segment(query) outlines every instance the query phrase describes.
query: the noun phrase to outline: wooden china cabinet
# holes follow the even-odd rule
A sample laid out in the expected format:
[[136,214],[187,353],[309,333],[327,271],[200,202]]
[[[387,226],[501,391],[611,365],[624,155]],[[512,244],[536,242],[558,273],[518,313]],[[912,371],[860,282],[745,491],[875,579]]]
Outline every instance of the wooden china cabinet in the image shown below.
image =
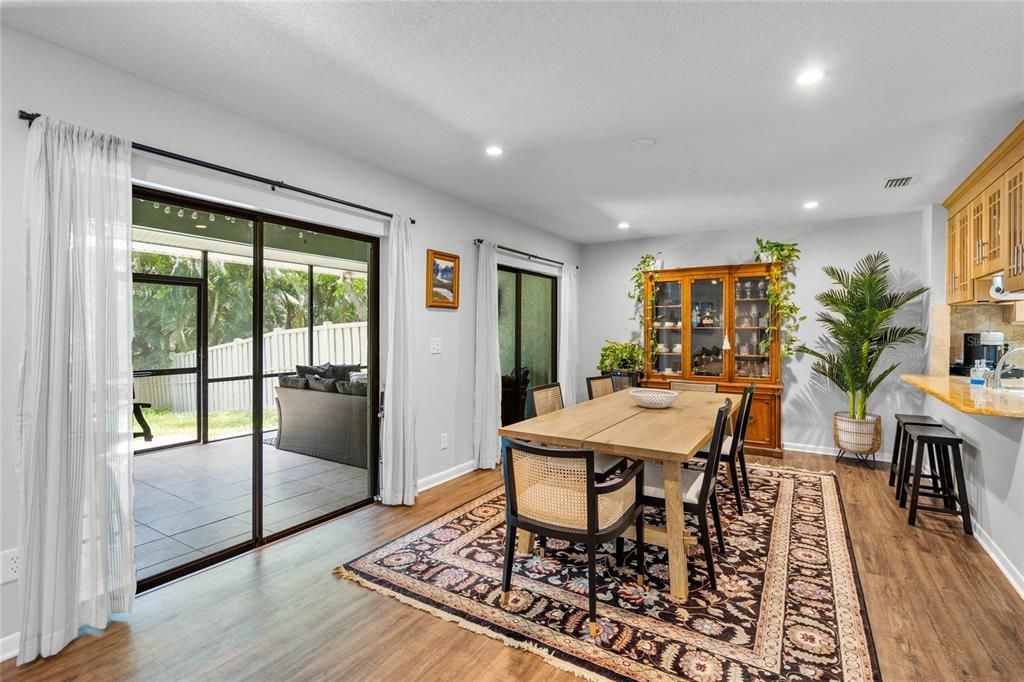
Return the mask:
[[645,368],[643,386],[667,389],[673,380],[718,384],[719,393],[739,394],[753,382],[756,388],[745,440],[751,453],[782,457],[781,412],[782,388],[779,334],[769,334],[769,326],[778,327],[766,295],[771,283],[771,264],[743,264],[652,271],[647,278],[645,302]]

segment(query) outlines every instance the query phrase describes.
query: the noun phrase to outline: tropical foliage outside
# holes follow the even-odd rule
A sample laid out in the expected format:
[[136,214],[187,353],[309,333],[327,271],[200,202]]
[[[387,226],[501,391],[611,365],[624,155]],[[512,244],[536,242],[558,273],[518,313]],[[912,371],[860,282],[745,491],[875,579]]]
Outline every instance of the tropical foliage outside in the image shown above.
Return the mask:
[[[196,289],[192,287],[137,283],[135,287],[133,358],[135,370],[172,367],[171,354],[196,350],[198,314]],[[208,262],[209,346],[252,337],[252,265],[219,260],[211,257]],[[312,292],[314,325],[363,321],[367,320],[367,279],[346,273],[326,272],[314,268]],[[309,283],[307,271],[267,266],[264,275],[264,330],[304,328],[307,323]],[[136,251],[133,255],[134,272],[193,277],[202,275],[199,258]]]

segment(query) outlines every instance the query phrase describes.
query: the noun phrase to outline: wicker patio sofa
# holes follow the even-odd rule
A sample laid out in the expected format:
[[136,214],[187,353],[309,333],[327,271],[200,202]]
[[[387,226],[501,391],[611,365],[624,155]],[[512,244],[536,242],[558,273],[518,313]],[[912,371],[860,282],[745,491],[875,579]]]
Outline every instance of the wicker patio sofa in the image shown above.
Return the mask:
[[367,469],[368,400],[366,395],[356,395],[303,388],[293,388],[280,386],[275,389],[278,414],[278,430],[275,446],[279,449]]

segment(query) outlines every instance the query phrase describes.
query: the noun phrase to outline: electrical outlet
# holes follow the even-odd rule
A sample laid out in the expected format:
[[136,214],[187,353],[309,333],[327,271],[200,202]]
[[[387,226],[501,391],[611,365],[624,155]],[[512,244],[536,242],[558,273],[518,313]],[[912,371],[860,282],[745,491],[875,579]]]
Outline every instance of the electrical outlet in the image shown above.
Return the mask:
[[0,556],[0,567],[2,567],[2,572],[0,572],[0,583],[6,583],[18,580],[20,577],[21,569],[19,552],[17,548],[12,548],[3,552]]
[[448,433],[442,432],[440,439],[441,445],[441,449],[443,450],[448,448]]
[[430,338],[430,354],[441,354],[441,338]]

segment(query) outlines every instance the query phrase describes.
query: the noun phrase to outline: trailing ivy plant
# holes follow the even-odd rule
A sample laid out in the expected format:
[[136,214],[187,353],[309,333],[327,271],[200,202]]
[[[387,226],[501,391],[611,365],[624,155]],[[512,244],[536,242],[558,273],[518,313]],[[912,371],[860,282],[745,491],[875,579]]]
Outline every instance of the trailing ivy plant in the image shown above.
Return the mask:
[[[656,285],[652,283],[650,296],[645,301],[645,283],[651,272],[655,268],[660,252],[653,254],[644,254],[633,268],[631,279],[632,288],[627,294],[628,298],[635,303],[635,311],[632,319],[639,322],[641,339],[644,337],[644,315],[646,310],[650,309],[652,317],[651,323],[657,318],[654,305],[656,294]],[[642,360],[640,367],[634,371],[642,372]],[[652,344],[652,361],[654,361]]]
[[[772,311],[778,321],[778,328],[781,335],[781,358],[785,360],[793,356],[800,344],[797,334],[801,322],[806,319],[794,301],[796,265],[800,257],[800,249],[796,243],[779,242],[756,237],[757,248],[754,255],[756,261],[772,263],[770,279],[772,284],[768,287],[767,296]],[[760,341],[760,352],[768,353],[776,331],[775,325],[768,325],[768,335]]]

